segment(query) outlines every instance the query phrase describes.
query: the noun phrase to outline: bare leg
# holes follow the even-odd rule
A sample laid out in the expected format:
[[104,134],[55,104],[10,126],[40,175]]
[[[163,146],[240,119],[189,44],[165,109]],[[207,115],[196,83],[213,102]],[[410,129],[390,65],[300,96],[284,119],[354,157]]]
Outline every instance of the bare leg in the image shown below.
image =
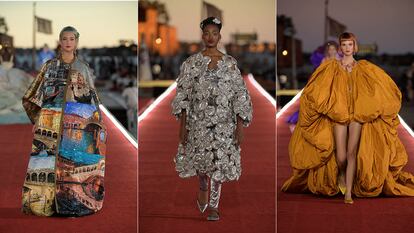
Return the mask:
[[198,173],[199,179],[199,188],[198,199],[200,204],[203,204],[201,205],[207,204],[208,200],[208,177],[207,175],[202,173]]
[[356,157],[358,149],[361,131],[362,126],[360,123],[356,122],[351,122],[349,126],[349,135],[347,149],[347,159],[346,180],[346,188],[345,199],[351,199],[352,195],[352,190],[353,182],[355,174],[356,166]]
[[345,181],[346,162],[347,156],[346,152],[347,138],[347,125],[335,124],[334,127],[334,134],[336,149],[336,160],[338,167],[338,180],[339,184],[337,184],[341,187],[345,187],[346,182]]

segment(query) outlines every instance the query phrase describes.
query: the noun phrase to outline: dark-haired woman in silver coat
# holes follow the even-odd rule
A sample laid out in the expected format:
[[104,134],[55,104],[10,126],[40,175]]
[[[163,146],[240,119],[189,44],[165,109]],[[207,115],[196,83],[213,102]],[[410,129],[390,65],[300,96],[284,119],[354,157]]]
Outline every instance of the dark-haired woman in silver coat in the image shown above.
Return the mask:
[[[207,220],[219,220],[219,213],[218,209],[222,182],[238,180],[241,174],[240,144],[243,138],[243,126],[247,127],[252,119],[252,106],[250,97],[236,61],[233,57],[222,53],[216,48],[220,39],[221,21],[213,16],[204,20],[200,26],[203,31],[202,38],[205,45],[205,50],[191,56],[182,64],[177,82],[177,92],[172,104],[173,113],[180,121],[180,142],[175,160],[177,173],[183,178],[198,176],[200,185],[197,200],[197,206],[202,213],[209,207]],[[210,194],[208,194],[208,179],[210,179]]]

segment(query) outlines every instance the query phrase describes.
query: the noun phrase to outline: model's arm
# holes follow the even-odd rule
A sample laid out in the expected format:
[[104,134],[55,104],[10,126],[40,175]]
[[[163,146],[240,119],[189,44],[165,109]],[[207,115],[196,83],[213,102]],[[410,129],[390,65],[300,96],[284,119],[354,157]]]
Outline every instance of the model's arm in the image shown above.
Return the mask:
[[180,73],[176,81],[177,85],[176,90],[176,94],[171,104],[172,108],[172,113],[180,123],[179,135],[180,143],[185,144],[187,138],[188,132],[186,128],[187,121],[187,116],[190,104],[190,98],[192,85],[191,83],[191,79],[188,74],[185,74],[186,61],[180,66]]
[[188,74],[184,74],[186,65],[185,61],[181,66],[179,75],[176,80],[176,94],[171,104],[172,110],[172,114],[177,118],[175,119],[180,120],[183,112],[187,112],[185,111],[189,108],[190,100],[189,102],[189,97],[191,86],[190,79]]
[[235,139],[237,144],[240,145],[242,142],[244,138],[243,129],[243,119],[238,116],[237,117],[237,121],[235,133]]
[[233,86],[234,93],[233,106],[233,111],[237,118],[237,125],[243,126],[245,127],[249,126],[249,125],[252,120],[252,114],[253,110],[252,107],[251,98],[239,69],[237,68],[237,64],[234,64],[234,70],[232,75],[233,81],[234,79]]
[[99,95],[97,92],[94,84],[96,77],[92,68],[89,67],[89,64],[85,63],[85,68],[87,72],[86,71],[87,76],[85,81],[87,82],[90,88],[90,93],[92,96],[97,105],[101,104],[100,97],[99,99]]
[[44,74],[46,70],[46,67],[48,63],[45,63],[42,68],[40,72],[35,78],[28,89],[25,93],[22,99],[22,104],[24,108],[27,115],[31,121],[32,124],[35,124],[43,102],[43,96],[41,88],[43,84],[44,80]]
[[236,61],[234,60],[233,72],[234,86],[235,94],[233,104],[233,110],[236,116],[236,126],[234,134],[235,141],[239,146],[242,142],[244,137],[243,131],[243,127],[247,127],[250,123],[252,119],[252,105],[249,93],[247,89],[244,81],[239,69],[238,69]]

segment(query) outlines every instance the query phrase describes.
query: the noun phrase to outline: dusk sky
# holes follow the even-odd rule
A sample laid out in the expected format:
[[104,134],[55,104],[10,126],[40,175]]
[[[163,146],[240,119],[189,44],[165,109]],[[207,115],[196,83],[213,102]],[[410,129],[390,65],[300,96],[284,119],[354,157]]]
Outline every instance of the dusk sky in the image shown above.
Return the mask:
[[[257,32],[259,42],[275,42],[276,12],[276,7],[275,0],[260,0],[256,1],[248,0],[207,0],[205,1],[212,4],[223,10],[223,16],[222,41],[225,43],[229,42],[231,33],[239,32],[242,33],[250,33]],[[178,39],[184,41],[200,41],[201,35],[199,24],[201,22],[202,0],[160,0],[159,2],[165,3],[170,16],[170,24],[177,28]]]
[[[414,0],[329,0],[329,15],[333,18],[347,26],[347,30],[356,34],[360,44],[378,43],[379,53],[397,54],[401,53],[414,52]],[[324,0],[277,0],[277,11],[278,15],[283,14],[293,18],[293,22],[297,30],[297,37],[302,40],[303,49],[307,52],[313,51],[317,47],[323,43],[324,29],[323,31],[324,17]]]
[[[138,17],[137,13],[138,5],[138,1],[100,1],[57,1],[51,2],[41,1],[37,1],[36,6],[36,16],[52,20],[52,25],[53,35],[48,35],[41,33],[37,33],[37,48],[40,48],[46,42],[50,47],[55,48],[59,33],[62,28],[69,25],[74,26],[80,33],[80,40],[79,47],[91,47],[118,46],[120,39],[134,40],[136,43],[138,32],[137,27]],[[9,28],[8,34],[14,37],[14,46],[27,48],[32,47],[33,9],[33,2],[11,1],[0,1],[0,16],[4,17]]]

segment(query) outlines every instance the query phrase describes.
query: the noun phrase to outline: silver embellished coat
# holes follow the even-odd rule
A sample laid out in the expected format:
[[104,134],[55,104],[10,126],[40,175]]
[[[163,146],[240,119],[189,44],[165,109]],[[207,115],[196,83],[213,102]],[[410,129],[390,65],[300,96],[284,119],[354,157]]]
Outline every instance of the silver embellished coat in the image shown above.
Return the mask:
[[185,178],[197,175],[197,173],[205,173],[212,179],[219,182],[238,180],[241,174],[241,167],[240,148],[236,143],[234,136],[238,115],[243,121],[243,126],[247,127],[252,119],[252,105],[250,96],[237,65],[237,61],[229,55],[225,55],[219,60],[216,68],[208,70],[208,65],[211,61],[210,57],[204,56],[200,52],[191,56],[182,64],[177,82],[176,96],[172,102],[172,113],[179,119],[182,112],[186,110],[186,127],[188,131],[187,145],[179,144],[175,160],[176,170],[181,178]]

